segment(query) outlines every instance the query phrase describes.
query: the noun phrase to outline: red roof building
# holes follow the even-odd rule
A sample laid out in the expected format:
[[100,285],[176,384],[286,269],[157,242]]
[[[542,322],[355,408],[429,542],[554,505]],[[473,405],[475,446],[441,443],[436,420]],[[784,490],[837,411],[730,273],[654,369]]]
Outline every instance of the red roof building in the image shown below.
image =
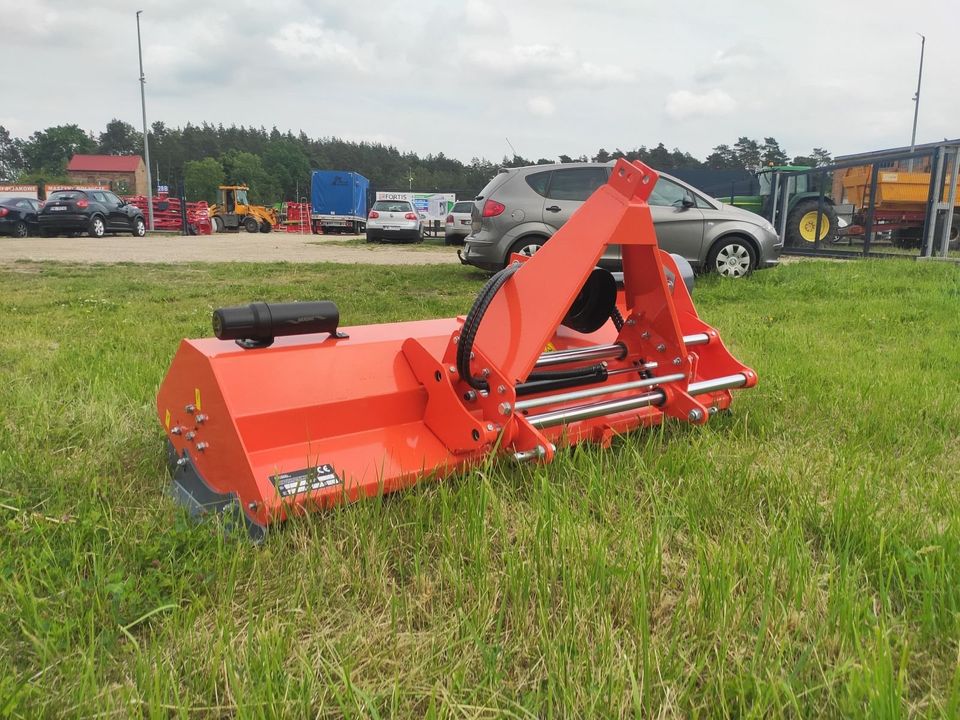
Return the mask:
[[142,158],[137,155],[116,156],[110,155],[83,155],[77,154],[72,157],[66,168],[68,176],[72,181],[89,185],[109,186],[114,192],[124,195],[145,195],[147,190],[146,171]]

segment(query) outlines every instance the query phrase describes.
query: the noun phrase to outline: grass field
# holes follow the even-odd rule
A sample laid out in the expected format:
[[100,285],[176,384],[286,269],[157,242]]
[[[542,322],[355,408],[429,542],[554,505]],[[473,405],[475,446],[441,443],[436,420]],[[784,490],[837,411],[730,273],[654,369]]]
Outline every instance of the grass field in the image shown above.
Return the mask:
[[0,269],[0,618],[0,716],[419,717],[813,716],[842,717],[958,716],[960,707],[960,271],[954,266],[895,261],[793,263],[739,282],[702,279],[695,296],[702,315],[762,378],[757,389],[737,393],[733,412],[700,429],[677,423],[623,438],[609,451],[581,448],[544,467],[502,465],[288,525],[259,548],[187,520],[168,498],[163,439],[153,405],[156,390],[181,336],[208,335],[211,308],[256,299],[336,299],[347,324],[464,313],[484,278],[463,268],[252,265],[78,267],[23,265]]

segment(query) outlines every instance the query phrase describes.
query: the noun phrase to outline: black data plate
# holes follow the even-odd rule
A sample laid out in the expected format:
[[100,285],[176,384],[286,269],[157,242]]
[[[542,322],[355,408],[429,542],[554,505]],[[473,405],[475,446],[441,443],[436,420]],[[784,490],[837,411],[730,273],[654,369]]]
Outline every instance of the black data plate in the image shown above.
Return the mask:
[[273,481],[280,497],[284,498],[342,484],[342,480],[330,464],[322,464],[317,466],[280,474],[273,477]]

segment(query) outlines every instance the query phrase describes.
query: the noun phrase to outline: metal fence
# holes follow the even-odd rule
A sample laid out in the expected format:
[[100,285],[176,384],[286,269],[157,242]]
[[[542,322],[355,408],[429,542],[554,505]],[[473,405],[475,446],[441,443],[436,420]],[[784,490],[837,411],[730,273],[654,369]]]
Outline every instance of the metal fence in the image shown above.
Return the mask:
[[951,141],[910,150],[856,156],[825,166],[804,170],[773,170],[761,173],[761,213],[775,225],[784,243],[784,252],[788,254],[834,257],[893,257],[960,258],[960,212],[957,208],[958,173],[960,169],[960,142]]

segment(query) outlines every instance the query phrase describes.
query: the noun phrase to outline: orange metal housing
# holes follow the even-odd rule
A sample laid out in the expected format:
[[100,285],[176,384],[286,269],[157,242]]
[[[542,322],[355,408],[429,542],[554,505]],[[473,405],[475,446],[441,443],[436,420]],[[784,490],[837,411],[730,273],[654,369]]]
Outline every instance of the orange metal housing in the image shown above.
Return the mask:
[[[271,347],[248,349],[217,339],[183,340],[161,387],[156,407],[170,444],[175,494],[195,512],[237,507],[251,534],[259,537],[270,524],[302,512],[398,490],[424,479],[452,474],[497,454],[549,463],[558,445],[590,441],[608,444],[614,435],[663,421],[664,415],[699,424],[731,403],[730,388],[754,386],[757,375],[732,357],[714,330],[699,319],[673,257],[659,250],[646,200],[658,176],[649,167],[620,160],[608,184],[598,189],[536,255],[524,261],[491,300],[475,338],[471,374],[485,378],[489,390],[477,392],[456,371],[456,352],[464,317],[345,328],[348,338],[317,334],[278,338]],[[623,280],[617,303],[625,321],[619,331],[612,320],[593,333],[582,334],[560,324],[606,247],[610,243],[622,246]],[[576,348],[606,360],[607,379],[580,387],[522,396],[518,404],[517,389],[538,366],[581,368],[597,361],[564,354]]]

